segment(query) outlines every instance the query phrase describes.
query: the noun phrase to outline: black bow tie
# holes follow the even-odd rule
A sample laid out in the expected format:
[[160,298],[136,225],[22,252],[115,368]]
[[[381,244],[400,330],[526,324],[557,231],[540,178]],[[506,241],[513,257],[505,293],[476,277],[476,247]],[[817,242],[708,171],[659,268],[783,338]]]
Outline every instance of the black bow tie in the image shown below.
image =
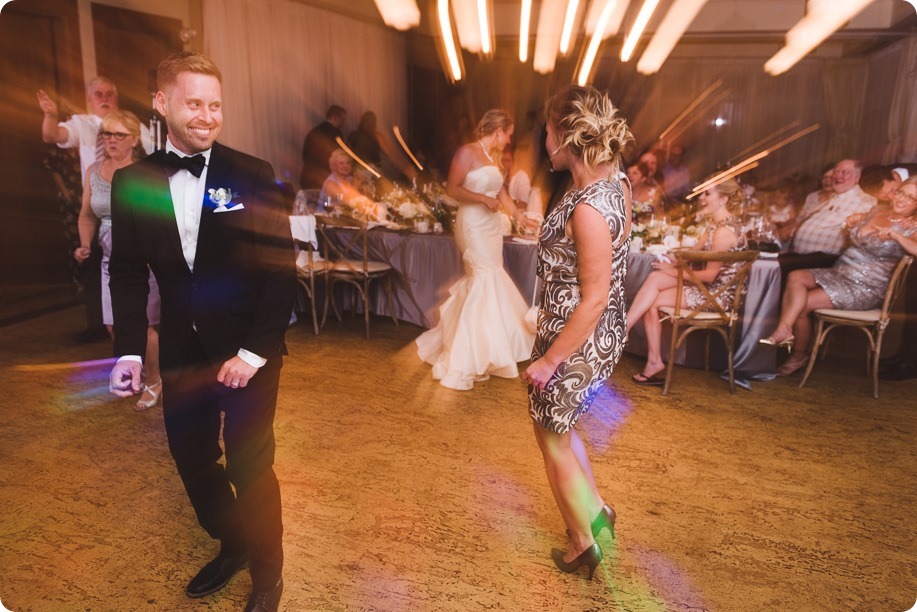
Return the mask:
[[196,177],[200,177],[206,164],[206,158],[201,154],[190,156],[182,157],[173,152],[169,151],[166,155],[165,160],[165,168],[170,176],[174,175],[178,170],[184,169],[190,172]]

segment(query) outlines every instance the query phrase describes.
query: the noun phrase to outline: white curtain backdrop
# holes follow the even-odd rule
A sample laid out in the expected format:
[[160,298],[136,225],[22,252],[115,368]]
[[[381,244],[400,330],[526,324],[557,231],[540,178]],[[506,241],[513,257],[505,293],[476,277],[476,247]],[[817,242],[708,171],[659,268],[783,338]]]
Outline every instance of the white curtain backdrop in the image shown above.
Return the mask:
[[898,74],[892,99],[888,122],[888,137],[889,143],[886,148],[884,163],[901,162],[917,162],[917,106],[914,102],[915,84],[917,80],[917,39],[910,38],[901,43],[902,49],[898,66]]
[[303,140],[307,131],[323,120],[328,105],[339,104],[348,111],[345,135],[355,128],[362,113],[370,109],[377,114],[380,129],[390,135],[393,123],[405,127],[407,118],[406,49],[404,37],[393,30],[287,0],[203,0],[205,53],[215,61],[223,73],[224,127],[219,140],[224,144],[270,161],[279,179],[298,185]]

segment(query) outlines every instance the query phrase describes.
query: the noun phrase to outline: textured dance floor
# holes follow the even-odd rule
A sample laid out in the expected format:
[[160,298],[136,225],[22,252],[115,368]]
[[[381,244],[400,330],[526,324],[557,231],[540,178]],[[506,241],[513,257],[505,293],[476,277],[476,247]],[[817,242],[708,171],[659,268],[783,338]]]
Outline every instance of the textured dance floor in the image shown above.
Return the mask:
[[[618,539],[600,538],[606,559],[593,582],[555,570],[549,549],[564,546],[564,527],[552,500],[527,415],[524,387],[518,380],[491,379],[464,393],[438,387],[412,349],[419,328],[375,318],[372,340],[363,339],[360,320],[332,322],[318,338],[303,324],[290,329],[276,425],[278,447],[276,465],[283,495],[286,591],[280,608],[291,611],[586,610],[874,610],[907,611],[917,598],[915,432],[917,381],[881,384],[877,402],[860,362],[832,356],[818,365],[805,389],[797,389],[798,377],[758,384],[733,396],[714,373],[678,368],[670,396],[629,382],[640,362],[626,356],[592,412],[578,425],[589,449],[599,486],[618,513]],[[72,309],[0,329],[0,602],[13,611],[241,610],[251,586],[247,574],[239,574],[224,591],[198,602],[182,594],[189,577],[216,552],[198,525],[168,455],[159,407],[140,413],[107,393],[107,372],[108,342],[74,347],[68,337],[79,328],[80,310]]]

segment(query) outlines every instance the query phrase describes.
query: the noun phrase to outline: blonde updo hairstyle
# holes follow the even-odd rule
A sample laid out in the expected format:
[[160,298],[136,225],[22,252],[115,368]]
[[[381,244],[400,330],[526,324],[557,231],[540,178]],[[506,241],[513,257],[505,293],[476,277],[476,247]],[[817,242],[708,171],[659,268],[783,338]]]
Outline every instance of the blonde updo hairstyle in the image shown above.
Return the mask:
[[623,152],[634,139],[623,117],[618,116],[618,111],[605,93],[601,92],[590,86],[568,85],[549,98],[545,106],[545,117],[557,134],[561,146],[569,149],[571,153],[582,160],[587,170],[592,171],[596,166],[607,163],[611,165],[613,173],[619,169]]
[[726,197],[727,201],[725,206],[728,212],[733,213],[737,212],[745,202],[746,198],[745,191],[736,180],[731,178],[714,185],[713,187],[719,195]]

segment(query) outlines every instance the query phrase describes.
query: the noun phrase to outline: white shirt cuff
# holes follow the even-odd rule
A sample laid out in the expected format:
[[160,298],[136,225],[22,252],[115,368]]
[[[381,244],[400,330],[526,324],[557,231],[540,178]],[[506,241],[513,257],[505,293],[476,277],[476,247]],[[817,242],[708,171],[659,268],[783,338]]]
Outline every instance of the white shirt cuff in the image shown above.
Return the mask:
[[256,368],[260,368],[265,364],[267,360],[260,356],[245,349],[239,349],[237,356],[250,365]]
[[119,358],[116,362],[129,361],[134,361],[138,362],[142,364],[143,362],[141,357],[137,355],[124,355]]

